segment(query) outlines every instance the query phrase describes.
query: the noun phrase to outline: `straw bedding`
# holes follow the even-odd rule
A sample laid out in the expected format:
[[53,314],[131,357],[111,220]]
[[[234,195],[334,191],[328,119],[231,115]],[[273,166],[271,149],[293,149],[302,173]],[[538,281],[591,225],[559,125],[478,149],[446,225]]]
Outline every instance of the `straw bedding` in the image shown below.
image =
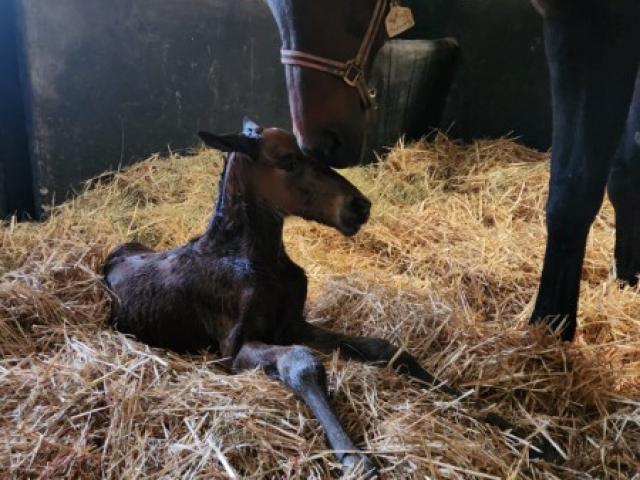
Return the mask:
[[[473,409],[416,385],[390,371],[324,356],[333,401],[351,436],[370,453],[386,478],[640,478],[640,298],[638,290],[619,287],[611,275],[614,215],[606,204],[590,237],[581,291],[579,338],[566,346],[526,326],[542,260],[545,234],[543,212],[548,176],[547,155],[524,148],[507,139],[460,145],[440,136],[430,142],[396,147],[383,164],[346,173],[375,203],[371,222],[352,240],[325,227],[298,220],[287,221],[286,242],[292,257],[307,269],[310,280],[309,319],[351,333],[382,336],[409,349],[431,371],[472,395],[482,395],[495,411],[523,427],[552,437],[565,461],[557,465],[527,458],[524,447],[472,418]],[[1,229],[0,274],[0,478],[327,478],[338,473],[318,424],[293,394],[258,371],[232,376],[223,371],[215,354],[184,356],[153,349],[110,330],[106,323],[108,304],[98,271],[109,248],[131,238],[161,249],[175,246],[202,231],[211,211],[221,159],[212,151],[190,157],[152,158],[126,171],[93,182],[76,199],[52,209],[50,220],[42,224],[8,224]]]

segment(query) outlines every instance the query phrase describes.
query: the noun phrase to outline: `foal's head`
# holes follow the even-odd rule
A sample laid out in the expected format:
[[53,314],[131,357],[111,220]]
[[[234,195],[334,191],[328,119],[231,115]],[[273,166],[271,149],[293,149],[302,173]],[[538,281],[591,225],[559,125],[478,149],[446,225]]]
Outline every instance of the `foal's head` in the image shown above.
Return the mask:
[[[298,143],[304,152],[310,154],[334,167],[342,167],[356,164],[362,156],[365,146],[366,118],[373,113],[372,109],[362,108],[360,95],[356,89],[349,85],[341,78],[314,69],[291,65],[285,68],[291,115]],[[378,0],[267,0],[278,25],[283,49],[299,51],[343,62],[353,59],[357,54],[370,23]],[[371,61],[388,36],[383,24],[374,37],[371,52],[364,67],[365,77],[370,68]],[[387,0],[382,6],[385,16],[390,4]]]
[[293,215],[316,221],[335,228],[346,235],[354,235],[368,219],[371,203],[355,186],[324,163],[303,154],[299,148],[293,134],[278,128],[263,128],[245,118],[242,133],[236,134],[216,135],[200,131],[200,137],[209,146],[231,154],[226,159],[226,178],[234,177],[235,181],[241,183],[246,194],[252,195],[261,204],[277,211],[286,216]]

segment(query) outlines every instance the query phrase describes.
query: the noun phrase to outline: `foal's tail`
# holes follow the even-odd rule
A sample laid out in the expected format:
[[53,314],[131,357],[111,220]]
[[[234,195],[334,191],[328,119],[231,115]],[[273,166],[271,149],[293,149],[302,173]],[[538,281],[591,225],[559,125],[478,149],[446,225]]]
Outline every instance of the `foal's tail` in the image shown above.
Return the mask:
[[109,275],[115,267],[131,256],[146,253],[153,252],[153,250],[137,242],[129,242],[120,245],[113,249],[106,257],[102,270],[104,284],[106,285],[108,293],[111,299],[111,312],[109,318],[109,323],[113,325],[117,324],[118,313],[120,308],[120,301],[115,293],[109,280]]
[[103,276],[106,278],[111,270],[129,256],[140,254],[153,252],[153,250],[138,242],[127,242],[116,247],[108,254],[105,260],[102,271]]

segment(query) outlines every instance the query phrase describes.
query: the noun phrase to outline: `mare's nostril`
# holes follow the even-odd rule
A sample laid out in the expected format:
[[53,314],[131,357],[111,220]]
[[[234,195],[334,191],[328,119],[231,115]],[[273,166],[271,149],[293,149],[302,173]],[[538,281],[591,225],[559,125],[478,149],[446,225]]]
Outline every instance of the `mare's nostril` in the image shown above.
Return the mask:
[[340,147],[342,143],[339,135],[336,131],[332,130],[325,130],[323,135],[322,144],[322,149],[324,153],[329,156],[335,153]]
[[302,143],[300,147],[303,153],[308,156],[313,157],[326,162],[330,162],[332,156],[341,148],[342,144],[339,134],[333,130],[324,130],[310,143]]

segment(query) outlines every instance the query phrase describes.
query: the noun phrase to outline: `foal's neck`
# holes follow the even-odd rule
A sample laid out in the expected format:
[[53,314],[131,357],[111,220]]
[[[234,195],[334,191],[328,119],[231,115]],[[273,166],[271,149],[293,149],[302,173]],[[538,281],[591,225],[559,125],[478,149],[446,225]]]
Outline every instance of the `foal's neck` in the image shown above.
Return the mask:
[[218,197],[215,210],[206,232],[199,240],[200,245],[203,250],[225,254],[238,254],[262,261],[275,261],[285,252],[282,240],[284,219],[281,213],[260,201],[256,196],[248,164],[251,160],[242,155],[236,153],[227,157],[220,180]]

